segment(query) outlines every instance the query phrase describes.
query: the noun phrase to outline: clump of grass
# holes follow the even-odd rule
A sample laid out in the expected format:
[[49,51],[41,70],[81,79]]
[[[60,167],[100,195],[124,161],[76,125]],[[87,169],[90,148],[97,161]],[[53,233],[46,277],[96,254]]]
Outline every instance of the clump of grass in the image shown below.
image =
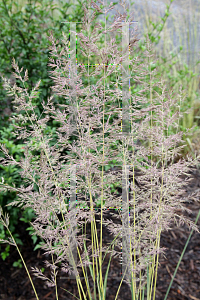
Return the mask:
[[[80,72],[76,73],[74,44],[75,26],[70,33],[70,49],[68,40],[63,33],[63,48],[59,49],[51,33],[51,52],[50,65],[53,69],[51,73],[55,84],[53,88],[54,92],[66,98],[67,104],[54,106],[52,97],[43,105],[45,117],[37,119],[32,101],[38,95],[40,82],[35,87],[29,95],[27,87],[28,73],[23,76],[14,60],[15,77],[20,79],[24,88],[15,85],[11,87],[8,81],[4,78],[4,86],[14,98],[18,114],[15,118],[17,139],[26,139],[25,159],[19,163],[10,155],[5,147],[0,145],[7,158],[1,158],[1,165],[14,164],[22,169],[21,176],[27,179],[27,186],[16,188],[8,185],[2,181],[0,189],[18,191],[20,200],[9,204],[33,208],[37,218],[32,224],[36,234],[47,242],[41,247],[52,257],[52,263],[46,262],[52,271],[52,279],[46,278],[40,269],[33,268],[35,275],[48,281],[50,286],[55,286],[57,300],[58,294],[56,278],[58,266],[61,262],[62,270],[76,278],[79,299],[93,298],[86,271],[88,266],[93,279],[94,299],[106,299],[106,288],[109,265],[104,279],[102,274],[103,252],[111,254],[110,259],[121,253],[113,250],[115,244],[122,248],[122,261],[123,275],[115,299],[117,299],[122,282],[127,282],[131,290],[132,299],[138,299],[147,285],[146,297],[155,299],[156,284],[159,254],[165,252],[160,247],[160,236],[162,231],[170,228],[170,223],[178,217],[193,229],[198,231],[197,226],[190,220],[176,214],[176,209],[185,209],[182,204],[187,198],[181,198],[184,183],[178,176],[187,173],[189,167],[198,163],[198,157],[179,160],[176,164],[171,163],[182,147],[175,147],[181,141],[182,131],[172,135],[167,134],[170,127],[178,128],[177,120],[180,116],[180,111],[172,116],[171,109],[177,106],[177,99],[182,98],[185,92],[180,88],[177,98],[172,96],[173,91],[167,91],[162,77],[159,83],[153,83],[156,69],[151,70],[152,56],[155,60],[148,38],[146,42],[146,62],[140,65],[139,58],[128,59],[128,49],[133,50],[137,39],[133,36],[129,44],[129,24],[133,19],[126,20],[126,13],[117,15],[111,27],[103,29],[98,23],[91,33],[90,28],[95,12],[90,16],[91,5],[97,10],[103,10],[96,3],[88,1],[89,9],[84,6],[85,14],[82,33],[78,34],[82,41],[83,53],[88,59],[87,68],[79,63]],[[122,35],[122,55],[115,44],[115,38],[109,41],[105,40],[105,49],[98,49],[95,44],[101,34],[119,30]],[[128,77],[141,82],[147,73],[150,81],[144,83],[144,90],[150,92],[148,100],[139,93],[131,95],[128,90]],[[57,133],[58,139],[56,144],[50,147],[51,137],[45,136],[43,132],[50,117],[61,124]],[[118,209],[122,224],[117,225],[109,220],[103,220],[103,211],[112,207]],[[116,237],[109,247],[102,247],[102,227],[104,223]],[[105,172],[105,167],[117,157],[123,173],[113,175]],[[85,234],[77,236],[78,229],[82,229],[88,221],[91,225],[91,246],[86,249]],[[89,66],[92,53],[100,56],[102,63],[91,74]],[[117,182],[122,182],[122,196],[117,197],[111,193],[110,185]],[[107,88],[106,77],[116,71],[116,89]],[[140,189],[135,185],[134,176],[136,168],[144,172],[139,181],[146,188]],[[84,204],[80,198],[84,191],[89,194],[89,210],[83,211]],[[122,64],[122,83],[117,77],[116,65]],[[87,288],[87,292],[83,288],[78,268],[82,269]],[[95,216],[100,215],[100,236],[97,235]],[[32,151],[41,151],[40,160],[33,160]],[[1,217],[1,222],[9,229],[9,216]],[[128,190],[129,185],[128,181],[129,175],[133,178],[130,201]],[[11,239],[7,242],[16,246],[26,268],[26,265],[18,248],[11,234]],[[84,87],[80,76],[88,76],[88,86]],[[94,208],[100,197],[101,205],[100,212],[95,212]],[[99,79],[94,85],[90,85],[89,79],[95,77]],[[72,145],[68,142],[71,135],[77,137]],[[38,300],[39,298],[27,269],[26,269]],[[153,92],[153,85],[158,86],[159,92]],[[25,118],[19,113],[23,110],[28,114]],[[65,149],[71,150],[67,154],[60,156]],[[38,191],[33,191],[34,185],[38,187]],[[139,145],[135,142],[139,140],[144,142]],[[197,199],[199,195],[193,195],[193,200]],[[142,74],[135,79],[134,74]],[[122,107],[119,99],[122,94]],[[126,9],[125,4],[121,2],[122,7]],[[112,65],[106,69],[109,61]],[[80,254],[83,245],[84,253]],[[79,261],[75,260],[78,253]],[[116,107],[118,101],[121,107]],[[101,32],[97,34],[97,27]],[[103,70],[103,77],[99,77]],[[142,269],[147,272],[142,274]],[[117,87],[121,84],[122,88]]]

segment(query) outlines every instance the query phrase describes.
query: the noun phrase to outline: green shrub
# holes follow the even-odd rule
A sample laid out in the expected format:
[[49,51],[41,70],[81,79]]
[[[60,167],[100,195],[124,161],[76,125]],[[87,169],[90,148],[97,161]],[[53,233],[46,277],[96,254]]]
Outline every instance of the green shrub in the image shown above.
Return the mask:
[[[14,57],[20,68],[23,67],[28,70],[29,82],[29,90],[35,85],[39,78],[41,78],[41,83],[38,97],[34,99],[35,112],[37,116],[41,115],[43,109],[41,104],[43,100],[46,104],[48,98],[52,95],[51,88],[53,82],[48,73],[49,69],[48,65],[49,47],[50,44],[48,38],[50,29],[54,34],[59,39],[61,31],[69,32],[69,24],[63,22],[67,20],[77,22],[81,21],[83,16],[82,5],[83,1],[79,1],[74,10],[73,15],[68,13],[70,4],[63,1],[59,1],[59,6],[56,6],[52,0],[43,0],[38,3],[37,1],[28,0],[26,5],[21,9],[19,1],[12,1],[4,0],[0,2],[0,52],[1,74],[13,82],[15,82],[20,86],[20,81],[12,75],[13,70],[11,66],[12,60]],[[2,86],[3,82],[0,78],[0,142],[6,146],[9,150],[9,154],[12,154],[17,161],[24,157],[23,140],[16,140],[13,124],[10,123],[9,116],[17,114],[15,107],[11,103],[11,97],[8,96]],[[9,207],[5,206],[14,200],[18,200],[15,192],[7,192],[5,193],[0,193],[0,204],[4,209],[4,213],[9,211],[10,219],[10,230],[14,234],[21,212],[22,216],[21,220],[26,223],[32,220],[35,215],[32,209],[26,209],[23,211],[17,207]],[[6,181],[17,187],[22,183],[22,179],[19,173],[19,169],[13,166],[4,166],[0,165],[0,178],[3,177]],[[50,121],[44,134],[55,136],[56,128],[56,122]],[[8,233],[1,225],[0,230],[0,238],[4,239]],[[4,260],[9,254],[9,246],[1,252],[1,256]],[[19,245],[23,244],[16,232],[14,235]],[[65,103],[65,99],[58,97],[54,100],[60,103]],[[33,242],[36,243],[37,237],[32,235]],[[55,18],[55,11],[60,14]],[[5,156],[1,152],[0,157]],[[31,233],[31,226],[29,230]]]

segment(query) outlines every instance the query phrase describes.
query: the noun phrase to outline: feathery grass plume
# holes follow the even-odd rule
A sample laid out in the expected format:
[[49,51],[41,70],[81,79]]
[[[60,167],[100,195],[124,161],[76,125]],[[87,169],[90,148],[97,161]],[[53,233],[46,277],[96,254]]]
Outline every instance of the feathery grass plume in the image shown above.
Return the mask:
[[[154,84],[153,79],[156,69],[151,71],[151,57],[153,57],[148,38],[146,45],[146,62],[140,65],[139,58],[129,59],[129,24],[133,19],[127,19],[127,13],[116,15],[114,23],[108,28],[103,29],[99,22],[91,33],[90,26],[96,11],[104,9],[92,1],[88,1],[89,10],[83,6],[85,13],[82,32],[78,35],[84,50],[83,54],[88,58],[87,68],[80,64],[76,66],[82,70],[77,74],[75,63],[75,54],[71,48],[75,43],[76,27],[72,26],[70,32],[70,49],[67,37],[63,33],[63,48],[59,50],[52,34],[50,35],[51,47],[50,65],[53,69],[51,73],[54,81],[53,91],[66,99],[66,105],[59,105],[55,108],[52,97],[43,106],[44,110],[38,121],[31,100],[37,97],[40,81],[29,95],[25,83],[29,79],[26,71],[23,79],[17,64],[13,61],[16,77],[20,79],[25,88],[11,87],[5,79],[4,86],[15,99],[16,109],[20,115],[13,117],[17,122],[16,131],[17,138],[26,140],[25,159],[17,163],[2,144],[1,148],[7,158],[0,158],[2,165],[17,165],[22,169],[21,176],[27,179],[27,187],[15,188],[2,182],[0,190],[14,190],[19,192],[19,200],[9,204],[33,208],[38,218],[31,224],[38,236],[42,237],[46,242],[42,247],[52,258],[52,263],[45,261],[52,271],[52,280],[45,277],[39,269],[33,268],[35,275],[49,282],[49,286],[55,286],[57,300],[58,296],[56,277],[59,262],[64,271],[75,276],[80,299],[93,299],[90,285],[85,268],[89,267],[93,279],[94,299],[106,299],[106,288],[109,265],[104,280],[102,274],[103,252],[111,254],[110,258],[121,255],[121,251],[110,250],[110,246],[114,243],[123,249],[122,258],[123,275],[115,298],[116,300],[123,280],[130,286],[132,299],[138,299],[147,284],[146,298],[150,300],[154,288],[153,300],[155,295],[159,253],[165,250],[160,248],[161,231],[168,229],[172,220],[176,217],[198,231],[197,227],[192,221],[176,214],[176,209],[184,209],[181,203],[188,198],[180,198],[184,182],[178,176],[187,172],[189,166],[197,164],[199,156],[194,161],[188,157],[188,161],[182,160],[175,164],[167,165],[168,160],[177,155],[180,148],[176,147],[182,136],[182,132],[169,136],[168,131],[169,126],[177,126],[176,120],[181,114],[170,115],[170,108],[177,105],[177,99],[172,96],[172,92],[167,92],[163,80]],[[145,83],[143,91],[150,91],[150,101],[142,96],[142,91],[131,95],[128,90],[128,79],[141,80],[148,74],[150,83]],[[122,53],[117,48],[114,38],[109,41],[105,40],[105,49],[99,49],[95,44],[100,36],[115,31],[122,34]],[[57,134],[58,139],[56,144],[50,147],[51,138],[44,135],[45,127],[50,117],[60,124]],[[116,224],[112,221],[103,219],[103,210],[116,207],[123,224]],[[109,247],[102,247],[102,227],[104,223],[116,237]],[[85,247],[85,234],[77,236],[78,232],[88,221],[91,225],[91,246]],[[105,166],[110,164],[116,158],[123,171],[114,175],[110,172],[105,173]],[[117,197],[111,193],[110,185],[117,182],[122,182],[122,195]],[[90,73],[91,58],[93,53],[101,57],[102,63]],[[116,72],[116,88],[110,89],[106,83],[106,79],[112,72]],[[135,186],[134,175],[136,167],[144,173],[138,180],[143,188]],[[81,200],[84,191],[89,197],[89,209],[83,210],[85,202]],[[96,224],[96,216],[100,214],[101,236],[97,235]],[[117,76],[116,65],[122,64],[122,83]],[[78,269],[82,269],[87,290],[84,291]],[[129,174],[134,179],[131,188],[131,200],[128,196]],[[40,160],[34,160],[31,153],[35,150],[40,151]],[[88,86],[84,87],[80,76],[88,76]],[[101,202],[100,213],[94,210],[99,198]],[[9,218],[0,221],[8,228]],[[97,78],[97,82],[90,86],[90,78]],[[72,145],[68,142],[71,135],[76,138]],[[22,118],[20,110],[25,110],[28,116]],[[141,77],[133,77],[136,72],[141,72]],[[138,139],[142,141],[142,145],[135,145]],[[126,10],[125,2],[120,2],[121,6]],[[159,88],[160,92],[153,90],[154,85]],[[79,261],[75,258],[74,253],[78,253]],[[84,246],[84,253],[80,254],[81,247]],[[94,11],[90,17],[91,5]],[[180,88],[180,98],[184,91]],[[38,191],[33,191],[34,187],[38,187]],[[97,27],[101,32],[97,34]],[[67,151],[67,155],[60,154]],[[149,141],[148,147],[144,144]],[[112,116],[113,122],[109,124]],[[135,43],[130,43],[133,48]],[[193,195],[196,200],[198,195]],[[103,70],[103,76],[99,77]]]

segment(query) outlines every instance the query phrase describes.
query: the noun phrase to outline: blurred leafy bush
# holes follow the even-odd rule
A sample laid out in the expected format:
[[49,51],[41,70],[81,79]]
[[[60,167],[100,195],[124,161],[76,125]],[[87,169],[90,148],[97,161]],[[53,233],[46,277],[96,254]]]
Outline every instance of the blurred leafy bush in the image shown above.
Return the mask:
[[[21,82],[12,76],[12,59],[14,58],[20,68],[28,69],[29,83],[27,87],[31,90],[41,78],[40,91],[38,98],[34,99],[35,111],[38,118],[41,115],[43,108],[41,104],[43,100],[46,104],[48,98],[52,95],[51,88],[53,82],[49,75],[49,49],[50,43],[48,39],[49,31],[52,31],[55,38],[60,40],[62,31],[69,34],[70,24],[65,21],[81,22],[84,14],[82,7],[83,1],[79,0],[70,14],[68,11],[72,3],[60,0],[55,4],[53,0],[42,0],[38,2],[34,0],[28,0],[24,6],[20,7],[20,1],[6,0],[0,1],[0,51],[1,75],[20,86]],[[7,96],[3,86],[3,80],[0,78],[0,142],[4,144],[17,161],[24,157],[23,140],[17,140],[14,131],[13,124],[10,123],[9,116],[16,113],[11,97]],[[10,217],[10,229],[19,245],[23,244],[17,233],[14,233],[19,220],[28,223],[36,216],[30,208],[22,210],[18,207],[5,206],[18,198],[15,192],[0,193],[0,204],[3,208],[3,212],[9,213]],[[20,170],[13,166],[4,166],[0,165],[0,177],[4,178],[5,182],[11,183],[17,187],[21,187],[22,179],[19,173]],[[50,120],[46,132],[56,138],[56,124]],[[4,261],[9,254],[10,246],[1,251],[1,256]],[[8,234],[3,227],[0,227],[0,238],[5,239]],[[66,104],[66,100],[55,96],[55,102]],[[33,235],[32,238],[35,245],[38,237]],[[32,232],[31,226],[28,230]],[[5,155],[0,152],[0,156]],[[36,156],[41,153],[35,153]]]

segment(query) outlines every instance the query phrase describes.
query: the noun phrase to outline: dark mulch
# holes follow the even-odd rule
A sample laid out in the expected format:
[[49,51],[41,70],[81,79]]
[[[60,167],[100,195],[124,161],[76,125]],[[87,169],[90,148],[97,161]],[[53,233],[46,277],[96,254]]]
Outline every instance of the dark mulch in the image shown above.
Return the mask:
[[[198,232],[193,233],[173,283],[167,299],[170,300],[184,300],[188,299],[195,300],[200,299],[200,240]],[[156,300],[163,300],[178,262],[190,232],[187,225],[182,225],[178,228],[176,224],[171,224],[171,230],[161,233],[160,247],[166,247],[165,258],[163,255],[159,257],[160,265],[158,272],[156,295]],[[16,249],[12,247],[10,256],[4,261],[0,260],[0,299],[27,300],[36,299],[30,281],[24,268],[18,270],[11,265],[20,258]],[[24,223],[19,222],[18,231],[25,245],[20,248],[29,271],[35,266],[39,268],[44,267],[43,261],[49,258],[43,256],[41,251],[33,251],[32,241],[25,228]],[[114,300],[121,278],[120,271],[121,273],[120,257],[112,260],[108,279],[106,299]],[[59,299],[76,299],[65,291],[60,288],[61,287],[78,296],[76,281],[71,279],[66,279],[66,274],[59,271],[57,279]],[[56,299],[55,288],[48,287],[44,281],[31,275],[40,300],[51,299]],[[200,186],[200,171],[196,169],[191,169],[193,180],[187,186],[186,193],[191,193],[198,190]],[[184,214],[195,222],[196,217],[200,208],[200,203],[192,202],[183,204],[192,211],[192,215]],[[131,299],[130,291],[127,285],[123,283],[119,294],[118,299]],[[108,232],[104,228],[103,235],[103,244],[108,243],[113,239]],[[103,274],[105,274],[109,257],[107,256],[106,262],[103,266]],[[44,274],[50,278],[50,271],[47,267]],[[197,224],[200,230],[200,219]],[[87,234],[89,228],[87,226]],[[83,283],[85,289],[86,287]]]

